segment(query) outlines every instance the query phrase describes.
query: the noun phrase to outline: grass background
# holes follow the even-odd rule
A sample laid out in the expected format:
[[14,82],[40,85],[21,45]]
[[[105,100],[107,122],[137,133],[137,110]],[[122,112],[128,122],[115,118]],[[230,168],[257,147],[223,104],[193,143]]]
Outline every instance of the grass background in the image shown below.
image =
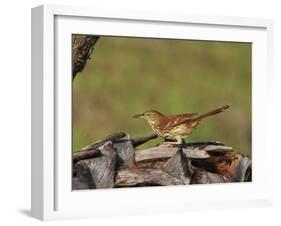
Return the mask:
[[[132,136],[142,135],[151,132],[150,127],[142,120],[133,119],[131,116],[138,113],[142,113],[146,110],[154,109],[166,114],[176,114],[188,112],[195,112],[202,113],[227,104],[231,105],[230,109],[219,115],[204,120],[194,132],[185,140],[192,141],[220,140],[243,154],[251,156],[251,43],[218,42],[182,40],[147,39],[137,38],[101,37],[97,43],[91,59],[83,71],[77,75],[73,83],[73,151],[77,150],[86,145],[114,132],[123,131],[128,133]],[[142,147],[151,146],[163,141],[159,138],[144,145]]]

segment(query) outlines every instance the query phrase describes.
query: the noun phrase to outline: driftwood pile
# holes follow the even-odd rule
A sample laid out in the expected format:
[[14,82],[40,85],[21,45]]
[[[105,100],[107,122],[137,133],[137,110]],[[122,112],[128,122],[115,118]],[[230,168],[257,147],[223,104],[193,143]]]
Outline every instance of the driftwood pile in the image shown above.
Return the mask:
[[137,150],[136,147],[158,136],[154,133],[143,137],[135,138],[131,138],[124,133],[120,132],[111,135],[99,141],[85,147],[73,154],[73,175],[72,186],[73,190],[82,189],[110,188],[125,187],[154,186],[177,185],[219,183],[251,181],[251,160],[247,157],[243,156],[220,142],[203,142],[189,143],[185,144],[181,147],[169,147],[161,145],[143,150]]

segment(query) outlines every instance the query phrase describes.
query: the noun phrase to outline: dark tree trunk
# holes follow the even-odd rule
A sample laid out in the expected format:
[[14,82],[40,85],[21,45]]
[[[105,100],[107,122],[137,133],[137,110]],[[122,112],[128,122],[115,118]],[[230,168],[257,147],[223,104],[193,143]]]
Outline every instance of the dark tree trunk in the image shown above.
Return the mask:
[[99,38],[98,36],[88,35],[81,35],[76,34],[72,35],[72,72],[73,80],[77,74],[83,70],[87,62],[90,58],[93,52],[94,48],[94,47]]

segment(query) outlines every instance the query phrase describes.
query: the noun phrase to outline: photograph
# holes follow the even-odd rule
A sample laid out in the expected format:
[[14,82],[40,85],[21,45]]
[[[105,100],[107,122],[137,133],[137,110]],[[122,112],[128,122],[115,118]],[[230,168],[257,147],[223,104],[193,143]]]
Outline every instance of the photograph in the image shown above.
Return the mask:
[[139,37],[123,37],[86,34],[72,34],[72,70],[72,104],[72,190],[184,185],[187,190],[189,185],[223,183],[243,183],[252,181],[252,42],[235,42]]

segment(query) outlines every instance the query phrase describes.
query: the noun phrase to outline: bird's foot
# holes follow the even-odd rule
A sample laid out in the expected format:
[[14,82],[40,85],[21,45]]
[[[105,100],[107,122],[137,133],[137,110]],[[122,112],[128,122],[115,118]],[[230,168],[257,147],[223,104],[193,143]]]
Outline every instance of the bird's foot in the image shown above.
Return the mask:
[[171,147],[169,148],[174,147],[179,144],[175,143],[176,142],[166,142],[164,143],[160,146]]

